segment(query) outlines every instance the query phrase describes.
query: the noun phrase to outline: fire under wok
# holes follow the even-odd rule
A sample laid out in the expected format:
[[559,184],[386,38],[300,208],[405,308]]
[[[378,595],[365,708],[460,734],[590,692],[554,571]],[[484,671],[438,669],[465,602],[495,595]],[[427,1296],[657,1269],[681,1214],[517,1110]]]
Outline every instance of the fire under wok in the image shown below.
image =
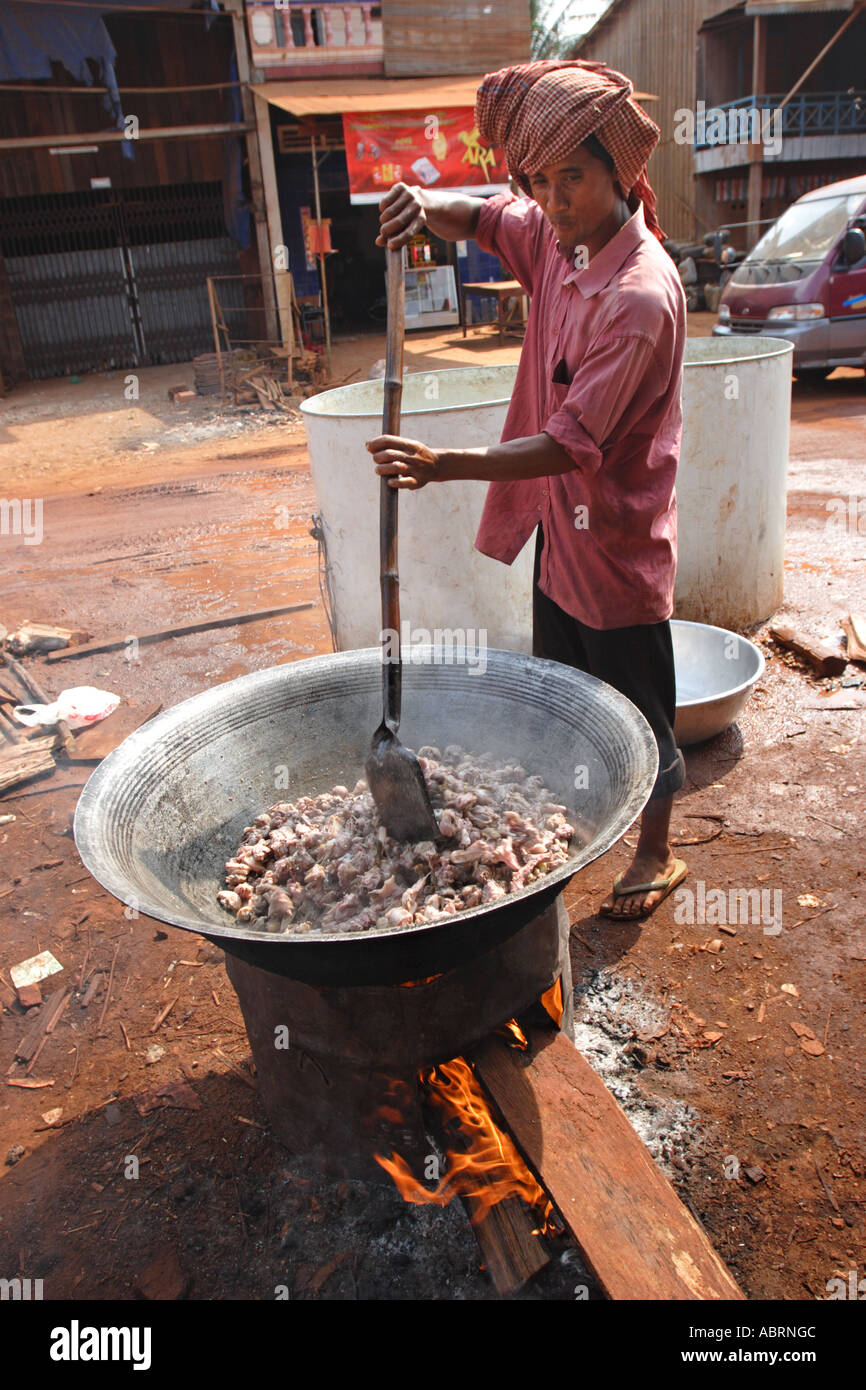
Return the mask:
[[381,653],[373,647],[279,666],[217,686],[162,713],[135,732],[101,763],[82,791],[75,817],[74,836],[84,866],[109,892],[138,913],[202,935],[250,964],[317,986],[384,985],[422,979],[455,967],[506,939],[548,908],[575,872],[605,852],[631,825],[647,801],[657,770],[657,746],[648,724],[628,699],[593,677],[563,665],[512,652],[488,650],[484,670],[436,648],[415,649],[404,668],[401,736],[409,747],[456,744],[472,752],[492,754],[501,765],[520,763],[564,803],[577,832],[568,861],[540,880],[498,901],[432,923],[343,934],[273,935],[240,925],[216,903],[227,863],[252,819],[277,802],[316,795],[361,777],[381,697]]

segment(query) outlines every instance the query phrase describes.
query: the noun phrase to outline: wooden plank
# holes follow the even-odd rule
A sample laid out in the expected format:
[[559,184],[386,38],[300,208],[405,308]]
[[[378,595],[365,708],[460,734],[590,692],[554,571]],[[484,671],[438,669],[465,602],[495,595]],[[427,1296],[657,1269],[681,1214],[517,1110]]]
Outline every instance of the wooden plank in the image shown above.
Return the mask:
[[95,725],[79,730],[76,735],[73,749],[67,758],[70,763],[93,763],[101,761],[132,733],[161,711],[163,704],[157,704],[144,709],[122,704],[111,716]]
[[[244,120],[254,127],[246,134],[246,145],[249,182],[258,257],[267,336],[273,342],[278,335],[277,305],[272,275],[274,263],[265,198],[258,128],[256,123],[255,102],[249,87],[251,75],[246,22],[242,0],[224,0],[224,8],[232,17],[233,35],[238,74],[241,84],[241,97]],[[290,314],[288,325],[282,324],[283,331],[292,329]]]
[[[63,133],[11,138],[0,138],[0,151],[16,151],[49,147],[61,148],[67,146],[117,144],[127,138],[124,132],[108,129],[69,135]],[[251,127],[249,122],[241,121],[139,129],[136,139],[143,141],[174,139],[179,140],[213,138],[246,133]]]
[[[33,673],[16,661],[5,649],[2,654],[6,665],[36,701],[45,705],[53,703]],[[74,742],[70,728],[66,720],[58,719],[56,727],[63,746],[67,752],[72,748]]]
[[32,621],[28,619],[14,632],[8,634],[6,640],[7,650],[17,657],[60,649],[74,643],[88,640],[91,634],[79,629],[74,630]]
[[780,622],[770,626],[770,635],[777,644],[794,651],[796,655],[805,660],[823,677],[840,675],[845,669],[849,658],[839,649],[796,628],[792,624]]
[[575,1236],[592,1273],[611,1300],[739,1300],[744,1296],[696,1220],[691,1216],[659,1170],[604,1083],[563,1033],[530,1027],[531,1051],[523,1053],[510,1049],[494,1038],[488,1038],[471,1054],[478,1077],[502,1112],[511,1134]]
[[519,1196],[504,1199],[481,1215],[477,1214],[479,1204],[476,1199],[466,1198],[465,1204],[469,1212],[473,1230],[484,1260],[486,1268],[498,1293],[505,1298],[520,1291],[530,1279],[549,1263],[550,1256],[543,1248],[540,1238],[533,1234],[538,1225],[538,1220]]
[[[15,1048],[15,1057],[18,1061],[29,1062],[33,1060],[40,1049],[40,1044],[49,1031],[54,1031],[50,1027],[59,1017],[73,991],[60,988],[41,1007],[38,1014],[30,1023]],[[12,1074],[16,1068],[14,1062],[6,1074]]]
[[[271,306],[269,284],[273,283],[279,326],[279,337],[282,345],[293,351],[294,345],[293,328],[290,306],[285,303],[285,291],[277,281],[275,257],[278,248],[285,245],[271,129],[270,107],[266,99],[253,89],[255,98],[253,105],[256,124],[263,196],[270,242],[270,249],[267,262],[260,262],[267,305]],[[275,326],[269,314],[268,319],[268,335],[271,340],[276,337]]]
[[[258,621],[310,609],[314,606],[312,602],[303,603],[224,616],[141,634],[134,634],[139,646],[150,644],[170,638]],[[75,647],[48,653],[46,658],[49,662],[64,659],[74,659],[95,653],[123,649],[130,639],[131,634],[124,637],[91,642]]]
[[866,618],[858,614],[850,614],[841,621],[846,636],[848,660],[861,662],[866,661]]
[[52,750],[58,741],[52,736],[23,742],[10,747],[9,752],[0,758],[0,792],[4,791],[42,773],[54,771],[56,765]]

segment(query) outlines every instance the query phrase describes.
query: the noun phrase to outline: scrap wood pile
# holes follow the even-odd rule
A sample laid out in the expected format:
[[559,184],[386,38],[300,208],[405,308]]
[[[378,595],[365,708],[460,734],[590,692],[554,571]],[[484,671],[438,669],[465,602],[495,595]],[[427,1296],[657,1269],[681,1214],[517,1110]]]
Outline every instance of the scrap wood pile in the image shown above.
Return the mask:
[[[128,642],[127,635],[88,640],[88,633],[27,621],[12,635],[0,624],[0,793],[34,777],[54,771],[57,757],[72,765],[96,764],[137,728],[161,710],[161,703],[147,708],[107,692],[79,685],[63,690],[55,702],[46,694],[36,677],[10,654],[44,655],[46,663],[74,661],[108,651],[124,650]],[[136,634],[138,646],[151,645],[165,640],[267,620],[312,609],[311,601],[215,616],[202,620]],[[29,714],[38,727],[26,729],[13,715],[14,708],[35,704],[48,708]],[[61,714],[66,706],[75,712],[68,714],[74,729]]]
[[[310,342],[304,331],[302,310],[295,293],[293,277],[288,274],[288,287],[292,315],[289,346],[256,340],[234,338],[227,323],[216,282],[210,277],[206,280],[216,352],[198,355],[194,360],[196,394],[220,394],[224,402],[230,392],[234,406],[252,405],[267,410],[277,410],[300,419],[296,412],[302,399],[324,389],[328,384],[329,374],[323,351],[310,350],[305,344]],[[187,392],[183,386],[169,389],[171,399],[187,399]]]
[[2,741],[0,748],[0,792],[38,775],[55,770],[55,751],[72,745],[71,731],[65,722],[58,723],[56,731],[47,734],[39,730],[26,731],[12,718],[12,709],[34,700],[46,705],[49,701],[38,682],[3,648],[3,672],[0,681],[0,734]]
[[311,351],[296,353],[292,360],[292,380],[289,384],[287,366],[288,350],[281,347],[268,346],[257,350],[236,351],[224,357],[225,393],[238,406],[257,405],[264,410],[276,410],[299,419],[298,408],[301,400],[323,389],[328,385],[326,368],[321,354]]
[[804,708],[825,708],[846,709],[866,706],[866,680],[860,672],[845,675],[850,663],[860,666],[866,665],[866,615],[849,613],[839,621],[843,632],[833,641],[805,632],[783,618],[777,618],[768,628],[768,635],[779,649],[784,664],[806,668],[822,685],[817,698],[806,702]]
[[130,710],[113,723],[109,738],[109,746],[105,746],[105,735],[95,728],[81,727],[84,721],[76,717],[76,700],[84,696],[92,697],[105,708],[92,716],[94,723],[115,710],[120,698],[90,687],[65,690],[57,701],[48,695],[32,669],[21,664],[13,655],[45,655],[49,661],[92,648],[89,633],[26,620],[13,634],[0,627],[0,793],[55,771],[58,759],[68,767],[97,763],[129,731],[129,717],[142,721]]

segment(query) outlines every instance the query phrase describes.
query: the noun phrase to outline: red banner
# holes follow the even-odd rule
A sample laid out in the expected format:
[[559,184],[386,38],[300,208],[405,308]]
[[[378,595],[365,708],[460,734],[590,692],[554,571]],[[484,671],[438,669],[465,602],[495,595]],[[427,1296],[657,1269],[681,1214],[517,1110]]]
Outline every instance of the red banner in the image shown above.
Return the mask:
[[401,181],[409,185],[486,193],[507,190],[509,183],[503,152],[480,141],[472,107],[436,109],[432,111],[342,114],[351,203],[376,203],[395,182]]

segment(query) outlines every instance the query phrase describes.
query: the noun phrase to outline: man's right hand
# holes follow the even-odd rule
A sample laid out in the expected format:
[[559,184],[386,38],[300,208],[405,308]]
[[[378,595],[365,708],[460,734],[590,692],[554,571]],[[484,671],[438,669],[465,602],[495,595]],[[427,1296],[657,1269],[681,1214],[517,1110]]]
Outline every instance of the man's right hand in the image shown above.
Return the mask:
[[376,245],[395,250],[407,244],[427,223],[422,189],[398,181],[380,200],[380,232],[375,241]]

